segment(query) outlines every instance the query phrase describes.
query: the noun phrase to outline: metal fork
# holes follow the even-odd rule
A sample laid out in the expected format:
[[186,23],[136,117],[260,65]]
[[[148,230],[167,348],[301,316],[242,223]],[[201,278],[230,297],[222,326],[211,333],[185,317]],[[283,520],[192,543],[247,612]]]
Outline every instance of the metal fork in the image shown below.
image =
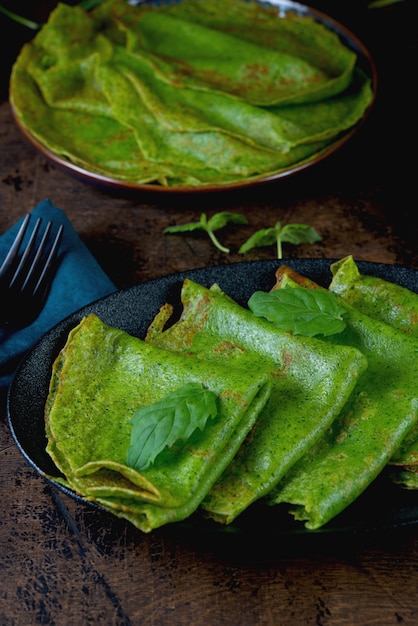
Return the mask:
[[[28,228],[31,216],[27,213],[12,245],[0,268],[0,325],[17,328],[21,328],[29,325],[38,317],[44,305],[57,268],[58,251],[62,237],[63,229],[61,224],[54,237],[52,233],[53,222],[48,221],[42,235],[40,230],[42,219],[38,217],[30,235]],[[25,246],[21,245],[28,230],[29,238]]]

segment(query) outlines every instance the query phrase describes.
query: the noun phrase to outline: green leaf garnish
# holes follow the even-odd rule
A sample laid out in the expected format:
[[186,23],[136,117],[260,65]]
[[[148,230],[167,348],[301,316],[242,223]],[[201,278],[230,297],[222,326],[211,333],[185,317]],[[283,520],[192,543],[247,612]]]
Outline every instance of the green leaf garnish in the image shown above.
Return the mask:
[[244,215],[227,212],[220,212],[215,214],[208,220],[206,214],[202,213],[199,221],[176,226],[167,227],[163,232],[165,234],[175,234],[194,231],[199,229],[205,231],[209,236],[214,245],[221,251],[226,253],[230,252],[229,248],[222,245],[214,234],[215,231],[221,229],[229,223],[243,224],[247,224],[247,220]]
[[[30,20],[9,10],[1,5],[0,6],[0,13],[2,13],[12,20],[32,30],[40,30],[44,24],[38,23],[32,20]],[[88,11],[93,8],[94,8],[103,2],[103,0],[81,0],[78,4],[78,6],[86,11]]]
[[39,30],[42,25],[38,23],[23,17],[11,11],[0,5],[0,13],[2,13],[12,20],[24,26],[33,30]]
[[313,243],[321,240],[322,238],[313,227],[303,224],[288,224],[282,227],[281,222],[277,221],[274,227],[257,230],[239,249],[240,254],[245,253],[256,247],[263,247],[277,244],[277,258],[282,259],[282,243],[285,242],[297,245],[303,243]]
[[340,307],[334,294],[326,290],[287,286],[270,292],[256,291],[248,301],[248,306],[257,317],[264,317],[283,330],[310,337],[321,334],[327,336],[342,332],[346,325],[342,317],[345,309]]
[[165,448],[171,448],[176,442],[188,440],[197,428],[203,431],[209,418],[215,418],[218,413],[216,394],[206,389],[200,383],[188,383],[152,405],[138,409],[131,420],[132,428],[130,445],[127,454],[127,464],[137,470],[142,471],[148,468]]
[[368,4],[368,8],[374,9],[375,8],[381,8],[387,6],[403,1],[404,0],[374,0]]

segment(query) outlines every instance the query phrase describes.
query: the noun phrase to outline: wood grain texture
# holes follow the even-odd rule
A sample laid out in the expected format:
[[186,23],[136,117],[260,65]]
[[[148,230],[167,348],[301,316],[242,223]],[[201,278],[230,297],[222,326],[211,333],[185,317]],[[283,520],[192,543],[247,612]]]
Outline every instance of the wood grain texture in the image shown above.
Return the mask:
[[210,624],[237,625],[318,624],[323,625],[416,624],[418,616],[417,584],[418,542],[416,531],[401,532],[342,545],[334,542],[299,546],[273,546],[268,550],[252,551],[251,546],[226,544],[203,537],[181,537],[167,529],[143,536],[125,522],[76,503],[47,486],[26,464],[2,427],[2,448],[0,454],[1,523],[0,530],[2,585],[0,596],[0,624],[54,624],[65,625],[96,624],[117,625],[138,624],[162,626],[192,624],[199,626]]
[[[311,542],[301,541],[268,546],[256,536],[250,545],[223,538],[183,533],[168,527],[144,536],[126,522],[73,501],[49,486],[30,468],[14,444],[6,423],[3,398],[0,407],[0,626],[12,626],[45,624],[57,626],[103,625],[108,626],[354,626],[416,626],[418,622],[418,532],[416,527],[343,541],[337,538]],[[13,122],[6,94],[0,105],[0,233],[46,197],[65,211],[84,242],[115,283],[121,288],[174,272],[210,265],[248,260],[274,258],[274,248],[260,248],[242,257],[236,250],[253,231],[277,222],[312,224],[322,236],[322,241],[312,245],[283,247],[287,257],[340,258],[351,253],[358,260],[403,264],[418,269],[414,146],[408,147],[416,127],[415,100],[413,96],[416,52],[416,2],[408,0],[371,15],[363,2],[319,2],[311,3],[346,23],[366,44],[374,55],[379,74],[379,92],[374,112],[357,137],[340,152],[313,169],[275,184],[232,194],[189,197],[126,196],[92,187],[56,169],[26,144]],[[223,209],[245,214],[248,226],[229,226],[218,233],[222,243],[232,248],[229,256],[217,251],[203,232],[176,237],[162,234],[166,226],[194,221],[203,210],[209,215]],[[37,17],[45,3],[26,3],[28,11],[38,5]],[[3,89],[10,68],[1,67]]]

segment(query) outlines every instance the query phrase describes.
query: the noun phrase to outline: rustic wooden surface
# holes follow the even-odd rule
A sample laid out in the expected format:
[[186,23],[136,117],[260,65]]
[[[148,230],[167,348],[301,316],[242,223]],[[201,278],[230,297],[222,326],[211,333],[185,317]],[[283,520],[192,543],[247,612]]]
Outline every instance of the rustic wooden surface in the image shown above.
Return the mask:
[[[42,624],[79,626],[85,624],[158,626],[195,625],[225,626],[350,625],[418,625],[418,526],[375,535],[286,543],[272,542],[267,548],[254,537],[255,547],[230,538],[182,534],[169,527],[145,536],[128,524],[82,505],[53,490],[30,468],[16,448],[7,427],[3,404],[0,417],[0,626]],[[374,112],[357,137],[338,154],[309,171],[268,186],[237,194],[186,197],[126,196],[88,186],[51,166],[25,143],[12,120],[7,99],[7,83],[10,66],[22,42],[29,37],[27,31],[0,18],[2,40],[13,31],[1,68],[0,141],[0,233],[47,196],[66,212],[82,239],[117,286],[121,288],[169,273],[208,265],[274,257],[274,249],[258,249],[242,258],[236,249],[255,230],[277,222],[312,224],[322,236],[322,241],[313,245],[284,247],[285,257],[340,258],[351,253],[357,259],[418,267],[415,154],[416,0],[407,1],[373,12],[361,2],[311,2],[348,25],[372,51],[379,72],[379,93]],[[203,210],[210,215],[222,209],[243,213],[250,223],[245,227],[228,227],[218,234],[231,249],[229,256],[217,251],[204,234],[179,237],[162,235],[166,226],[195,220]],[[48,3],[4,2],[11,8],[26,9],[26,16],[40,18]]]

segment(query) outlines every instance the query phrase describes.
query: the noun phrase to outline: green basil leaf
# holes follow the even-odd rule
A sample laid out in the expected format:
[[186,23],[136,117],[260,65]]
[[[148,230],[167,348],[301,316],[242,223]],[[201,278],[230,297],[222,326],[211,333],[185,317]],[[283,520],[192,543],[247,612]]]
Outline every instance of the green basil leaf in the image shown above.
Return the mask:
[[245,243],[241,245],[238,251],[239,254],[245,253],[256,247],[260,247],[269,246],[275,244],[277,239],[277,236],[275,228],[264,228],[266,229],[261,229],[252,234]]
[[296,245],[303,243],[313,243],[322,239],[314,228],[308,225],[302,224],[287,224],[283,228],[279,220],[274,227],[270,228],[261,229],[255,232],[240,248],[238,252],[243,253],[247,252],[253,248],[258,247],[269,246],[275,244],[277,245],[277,254],[278,258],[282,258],[282,241]]
[[311,226],[303,224],[288,224],[283,227],[279,233],[279,236],[282,242],[291,243],[295,245],[303,243],[309,243],[311,244],[321,240],[320,236],[315,229]]
[[300,287],[286,287],[269,292],[256,291],[248,301],[248,306],[256,316],[264,317],[283,330],[310,337],[321,334],[327,336],[342,332],[346,325],[342,317],[344,309],[340,307],[334,294],[325,290],[315,289],[307,289]]
[[207,225],[208,230],[214,231],[222,228],[229,223],[243,224],[247,224],[247,220],[244,215],[228,212],[218,212],[211,217],[208,222]]
[[195,222],[197,223],[189,223],[181,225],[176,225],[165,228],[163,232],[164,234],[169,233],[173,233],[190,232],[202,228],[202,226],[200,222]]
[[136,411],[131,421],[133,427],[132,429],[130,445],[127,454],[127,464],[137,470],[142,471],[148,468],[165,448],[170,448],[178,441],[186,442],[197,429],[203,430],[209,418],[215,418],[218,413],[216,394],[206,389],[199,383],[188,383],[152,405],[140,409]]

